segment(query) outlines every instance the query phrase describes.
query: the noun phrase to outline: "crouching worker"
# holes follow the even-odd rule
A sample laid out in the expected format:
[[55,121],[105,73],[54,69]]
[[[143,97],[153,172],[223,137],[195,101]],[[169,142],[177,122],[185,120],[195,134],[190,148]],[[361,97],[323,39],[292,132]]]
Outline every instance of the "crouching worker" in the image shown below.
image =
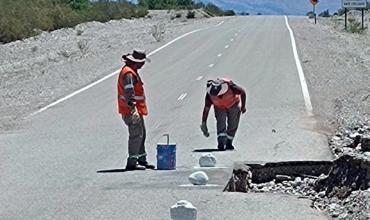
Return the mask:
[[[133,53],[122,56],[125,62],[125,64],[120,72],[117,85],[118,93],[118,108],[124,122],[128,127],[129,136],[128,145],[128,152],[129,156],[127,160],[126,170],[149,169],[154,169],[155,167],[147,162],[147,156],[145,148],[146,131],[144,121],[144,116],[148,115],[148,113],[143,85],[143,83],[139,75],[138,70],[142,68],[147,59],[145,53],[140,51],[133,51]],[[143,166],[141,168],[137,165]]]
[[207,121],[210,109],[213,104],[217,124],[218,146],[218,150],[234,150],[233,141],[238,128],[241,113],[245,114],[246,110],[246,93],[244,89],[238,86],[230,80],[226,79],[218,79],[216,80],[209,80],[207,83],[207,92],[205,100],[205,104],[203,112],[201,129],[205,137],[209,137],[209,134],[207,126]]

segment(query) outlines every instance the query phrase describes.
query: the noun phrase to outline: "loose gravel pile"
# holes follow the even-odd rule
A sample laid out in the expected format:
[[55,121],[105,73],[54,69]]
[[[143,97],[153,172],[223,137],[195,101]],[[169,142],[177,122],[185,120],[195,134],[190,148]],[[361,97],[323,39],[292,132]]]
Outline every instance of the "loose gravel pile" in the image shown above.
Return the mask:
[[141,48],[147,51],[151,51],[178,36],[195,29],[215,24],[224,18],[211,18],[207,19],[201,14],[196,14],[197,19],[185,19],[186,11],[151,11],[147,18],[127,20],[129,19],[116,20],[105,23],[91,22],[78,25],[73,28],[61,29],[50,33],[46,32],[31,38],[6,44],[0,45],[0,132],[13,129],[18,120],[44,106],[118,69],[122,63],[121,58],[122,54],[130,52],[135,48]]

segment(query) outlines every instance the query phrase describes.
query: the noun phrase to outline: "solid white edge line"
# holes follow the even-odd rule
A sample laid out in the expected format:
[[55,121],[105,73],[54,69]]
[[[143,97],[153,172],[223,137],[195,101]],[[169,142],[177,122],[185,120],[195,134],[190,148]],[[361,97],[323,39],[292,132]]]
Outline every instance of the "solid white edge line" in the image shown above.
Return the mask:
[[295,39],[293,31],[290,26],[288,20],[287,16],[283,16],[285,17],[286,25],[289,31],[292,45],[293,51],[294,56],[298,72],[302,89],[304,99],[307,112],[309,116],[312,116],[313,114],[313,109],[310,97],[306,80],[304,74],[303,70],[299,57],[298,53]]
[[[114,72],[80,89],[56,101],[40,109],[26,117],[25,118],[27,119],[36,115],[54,106],[63,102],[92,87],[114,76],[120,72],[120,68]],[[207,28],[203,28],[201,29],[197,29],[190,32],[184,34],[178,37],[164,45],[149,53],[148,57],[153,55],[163,49],[167,47],[177,41],[189,35],[206,29]],[[218,24],[215,26],[220,26],[225,22],[223,21]]]

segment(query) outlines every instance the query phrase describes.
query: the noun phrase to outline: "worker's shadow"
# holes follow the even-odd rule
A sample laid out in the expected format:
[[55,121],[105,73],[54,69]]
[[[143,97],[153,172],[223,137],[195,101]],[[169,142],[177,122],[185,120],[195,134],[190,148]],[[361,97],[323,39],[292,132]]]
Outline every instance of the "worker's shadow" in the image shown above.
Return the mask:
[[120,173],[127,172],[140,171],[144,171],[145,169],[127,170],[125,169],[109,169],[107,170],[99,170],[95,172],[100,173]]
[[193,152],[198,153],[196,152],[201,153],[210,152],[214,152],[223,151],[216,148],[212,148],[210,149],[194,149]]

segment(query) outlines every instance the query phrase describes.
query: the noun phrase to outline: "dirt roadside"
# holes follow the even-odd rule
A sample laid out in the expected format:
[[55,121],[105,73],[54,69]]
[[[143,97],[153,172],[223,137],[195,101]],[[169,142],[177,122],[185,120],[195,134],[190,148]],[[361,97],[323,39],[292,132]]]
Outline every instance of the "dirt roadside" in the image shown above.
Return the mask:
[[357,34],[349,33],[344,31],[344,20],[342,26],[338,25],[342,19],[341,17],[324,18],[320,18],[319,23],[316,25],[310,20],[305,17],[295,17],[289,19],[295,34],[300,57],[308,84],[313,105],[314,113],[321,123],[322,128],[332,134],[334,130],[340,127],[351,127],[357,124],[362,124],[369,120],[370,109],[370,33]]

